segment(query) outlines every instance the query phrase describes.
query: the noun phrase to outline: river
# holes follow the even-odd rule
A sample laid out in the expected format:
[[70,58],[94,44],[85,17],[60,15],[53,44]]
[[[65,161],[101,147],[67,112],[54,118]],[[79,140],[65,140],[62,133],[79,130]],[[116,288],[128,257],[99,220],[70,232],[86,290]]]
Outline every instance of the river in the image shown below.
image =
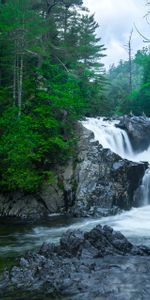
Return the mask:
[[100,219],[89,218],[79,219],[72,218],[64,216],[50,217],[45,223],[38,225],[1,225],[0,230],[0,237],[1,241],[0,246],[0,254],[1,268],[4,266],[8,266],[16,257],[21,255],[25,253],[26,251],[39,249],[43,242],[47,242],[58,243],[63,233],[68,229],[75,229],[79,228],[85,231],[89,230],[98,224],[112,226],[116,230],[120,231],[132,242],[138,245],[142,244],[150,247],[150,206],[146,206],[139,208],[134,208],[129,211],[124,212],[115,216],[104,217]]
[[[112,226],[115,230],[119,230],[132,242],[138,245],[141,244],[150,246],[150,190],[150,169],[148,169],[145,174],[139,191],[141,200],[141,208],[134,208],[130,210],[114,216],[104,217],[100,219],[88,218],[77,219],[65,216],[54,215],[49,217],[46,221],[41,224],[32,225],[34,224],[23,225],[17,224],[12,225],[11,222],[6,224],[1,224],[0,229],[0,268],[2,269],[12,263],[16,257],[20,256],[27,251],[32,250],[39,249],[43,242],[48,241],[46,242],[58,243],[61,236],[68,229],[75,229],[79,228],[83,230],[89,230],[96,225],[99,224]],[[116,121],[111,122],[100,119],[96,119],[90,118],[83,122],[83,125],[94,132],[95,138],[97,140],[102,144],[104,148],[110,148],[110,149],[124,158],[135,161],[149,161],[150,153],[150,147],[144,151],[135,153],[134,152],[126,132],[121,129],[115,127]]]

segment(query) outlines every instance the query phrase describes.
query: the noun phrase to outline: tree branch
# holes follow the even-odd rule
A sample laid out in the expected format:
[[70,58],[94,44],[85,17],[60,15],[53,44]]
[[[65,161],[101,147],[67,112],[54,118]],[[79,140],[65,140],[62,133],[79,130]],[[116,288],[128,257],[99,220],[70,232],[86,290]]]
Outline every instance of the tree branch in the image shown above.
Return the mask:
[[53,7],[57,4],[57,0],[53,0],[53,2],[51,5],[50,2],[47,0],[46,0],[47,6],[47,15],[49,15]]
[[139,35],[144,39],[143,42],[148,43],[150,42],[150,39],[146,37],[140,32],[134,22],[134,26]]
[[62,61],[55,55],[56,60],[57,59],[67,72],[67,73],[71,73],[70,72]]

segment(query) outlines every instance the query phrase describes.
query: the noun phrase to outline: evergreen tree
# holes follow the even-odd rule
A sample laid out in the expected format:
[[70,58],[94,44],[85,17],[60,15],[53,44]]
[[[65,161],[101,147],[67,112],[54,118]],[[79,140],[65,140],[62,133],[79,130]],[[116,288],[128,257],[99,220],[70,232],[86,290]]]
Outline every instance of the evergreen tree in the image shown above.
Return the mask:
[[[2,52],[1,63],[1,69],[4,76],[4,82],[7,89],[8,85],[8,80],[10,85],[8,92],[8,98],[13,99],[12,104],[18,106],[18,115],[21,115],[22,105],[24,79],[24,77],[28,75],[26,71],[26,65],[28,64],[28,60],[30,60],[38,56],[38,49],[41,45],[41,38],[42,36],[41,27],[43,27],[43,21],[40,15],[33,11],[32,6],[32,1],[26,0],[11,0],[1,7],[0,12],[0,30],[1,34],[0,37],[2,45],[2,51],[4,51],[4,46],[7,54],[4,56]],[[8,76],[4,74],[8,74],[9,78]],[[36,39],[33,38],[36,36]]]
[[104,101],[103,88],[105,80],[103,68],[103,63],[102,65],[101,60],[105,55],[103,54],[105,50],[104,45],[100,45],[100,38],[97,38],[96,31],[99,27],[98,23],[94,19],[94,15],[82,15],[79,32],[79,42],[78,59],[77,72],[80,78],[80,85],[83,96],[88,101],[87,105],[86,114],[91,115],[99,114],[103,111],[108,112],[104,108]]
[[15,190],[36,191],[45,180],[53,181],[52,170],[55,164],[65,163],[67,157],[71,155],[74,142],[74,122],[86,114],[96,114],[101,111],[105,113],[107,109],[107,104],[102,94],[103,80],[101,59],[103,55],[104,47],[99,44],[100,40],[95,36],[98,25],[94,20],[94,16],[83,15],[84,6],[81,0],[8,0],[0,2],[0,122],[1,133],[0,138],[0,186],[2,190]]
[[[130,93],[129,76],[129,61],[123,61],[121,60],[117,66],[112,65],[109,70],[107,76],[107,77],[109,81],[109,85],[107,85],[107,88],[105,93],[107,99],[110,99],[111,103],[112,110],[114,113],[118,113],[120,114],[125,113],[129,113],[132,109],[130,105],[129,97]],[[140,88],[143,76],[143,67],[138,64],[137,63],[136,58],[132,60],[132,83],[133,93]]]
[[143,68],[143,76],[140,88],[139,89],[134,91],[129,98],[130,102],[129,102],[132,107],[133,112],[136,114],[142,114],[143,112],[147,115],[150,116],[150,53],[148,48],[144,48],[142,51],[138,51],[136,55],[136,62],[139,66]]

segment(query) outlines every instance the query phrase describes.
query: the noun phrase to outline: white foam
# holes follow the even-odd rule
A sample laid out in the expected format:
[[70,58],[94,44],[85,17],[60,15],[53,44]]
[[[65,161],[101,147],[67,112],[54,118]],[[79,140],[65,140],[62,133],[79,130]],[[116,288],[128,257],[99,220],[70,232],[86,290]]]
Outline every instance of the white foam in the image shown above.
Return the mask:
[[125,131],[117,127],[114,126],[120,122],[117,120],[111,121],[107,121],[102,118],[96,119],[98,118],[87,118],[85,122],[84,120],[82,123],[84,127],[94,132],[95,140],[98,140],[99,142],[103,147],[104,148],[108,148],[112,151],[120,156],[125,159],[136,162],[145,161],[150,161],[150,145],[146,150],[139,153],[135,152],[132,147],[131,143],[127,134]]

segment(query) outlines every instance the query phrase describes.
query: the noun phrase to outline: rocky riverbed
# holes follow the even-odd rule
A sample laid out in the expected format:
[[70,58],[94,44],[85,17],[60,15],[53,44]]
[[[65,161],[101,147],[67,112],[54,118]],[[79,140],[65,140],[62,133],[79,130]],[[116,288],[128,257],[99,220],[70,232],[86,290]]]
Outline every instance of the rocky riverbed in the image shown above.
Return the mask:
[[[29,252],[22,256],[11,269],[5,271],[0,277],[0,298],[8,300],[25,300],[29,298],[33,300],[80,300],[99,300],[104,299],[119,300],[146,300],[150,299],[149,285],[150,269],[150,248],[145,246],[136,246],[132,244],[134,239],[129,241],[120,233],[107,226],[98,225],[89,232],[84,232],[79,229],[66,231],[61,238],[60,245],[45,243],[38,252]],[[149,145],[141,141],[141,130],[146,126],[144,138],[149,134],[149,121],[144,118],[146,125],[142,125],[142,117],[140,123],[140,127],[136,126],[137,118],[122,119],[122,123],[117,125],[125,129],[128,133],[118,130],[118,137],[113,127],[110,146],[114,143],[117,152],[110,150],[95,140],[93,132],[78,124],[77,129],[78,140],[76,156],[74,160],[70,160],[64,169],[58,168],[57,172],[58,176],[54,185],[46,186],[36,195],[23,194],[21,191],[10,194],[0,194],[0,214],[3,218],[3,223],[7,219],[12,220],[17,217],[16,222],[31,220],[34,222],[45,218],[51,213],[60,212],[65,213],[69,216],[93,218],[94,226],[102,221],[101,217],[116,213],[123,209],[129,209],[133,206],[137,207],[141,205],[140,199],[144,197],[140,188],[141,197],[139,197],[139,187],[141,183],[145,186],[144,176],[149,179],[148,158],[145,162],[135,161],[133,155],[137,155],[142,143],[145,147]],[[130,217],[137,213],[138,220],[146,222],[145,217],[141,216],[142,210],[136,208],[131,211],[131,216],[127,212],[120,215],[119,220],[125,217],[124,225],[120,221],[118,230],[124,229],[124,234],[129,229],[127,225],[135,227],[137,218],[132,223]],[[138,235],[135,240],[139,240],[142,233],[144,239],[149,239],[149,235],[145,233],[144,225],[137,229]],[[122,152],[133,159],[126,159],[117,154],[121,142]],[[107,125],[101,124],[104,128],[105,142],[108,143],[111,133],[107,136]],[[110,224],[115,227],[115,216],[111,223],[108,216],[101,224]],[[129,135],[132,141],[136,138],[137,143],[133,152],[130,146]],[[149,220],[148,210],[149,206],[145,210],[147,220]],[[148,191],[144,198],[148,206]],[[148,148],[141,149],[149,155]],[[134,132],[133,127],[138,127]],[[95,217],[100,217],[99,222]],[[130,127],[125,125],[130,123]],[[149,245],[148,241],[144,242]]]
[[113,231],[112,227],[98,225],[90,231],[85,233],[80,230],[68,231],[63,235],[58,246],[57,245],[44,243],[38,253],[27,253],[25,257],[22,257],[16,265],[9,270],[4,272],[1,276],[0,281],[0,295],[1,299],[17,299],[21,300],[26,299],[28,295],[33,299],[41,299],[77,300],[81,299],[90,300],[109,299],[132,300],[136,299],[140,300],[148,300],[150,296],[149,286],[150,266],[150,248],[143,246],[135,246],[131,243],[119,232]]

